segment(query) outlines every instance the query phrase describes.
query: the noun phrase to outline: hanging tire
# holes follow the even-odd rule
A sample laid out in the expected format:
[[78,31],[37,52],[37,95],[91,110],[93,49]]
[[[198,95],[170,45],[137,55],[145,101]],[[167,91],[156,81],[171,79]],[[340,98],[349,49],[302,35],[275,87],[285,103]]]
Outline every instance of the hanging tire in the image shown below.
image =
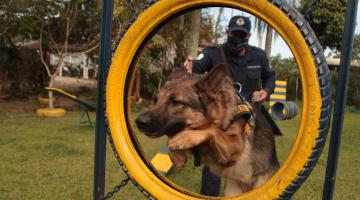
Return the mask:
[[[314,33],[302,15],[290,6],[283,0],[251,0],[160,0],[140,13],[124,35],[117,46],[109,72],[106,87],[106,110],[108,124],[117,153],[123,161],[130,176],[143,188],[157,199],[202,199],[206,197],[184,190],[157,175],[149,166],[138,150],[130,129],[130,94],[129,89],[132,85],[136,60],[140,55],[145,43],[168,19],[192,9],[211,6],[225,6],[240,9],[252,14],[271,25],[284,39],[293,53],[299,68],[303,91],[303,109],[298,134],[288,157],[276,174],[263,185],[256,189],[233,199],[288,199],[300,186],[309,175],[316,163],[323,148],[329,124],[331,103],[331,88],[329,72],[321,47]],[[206,199],[213,199],[211,196]]]

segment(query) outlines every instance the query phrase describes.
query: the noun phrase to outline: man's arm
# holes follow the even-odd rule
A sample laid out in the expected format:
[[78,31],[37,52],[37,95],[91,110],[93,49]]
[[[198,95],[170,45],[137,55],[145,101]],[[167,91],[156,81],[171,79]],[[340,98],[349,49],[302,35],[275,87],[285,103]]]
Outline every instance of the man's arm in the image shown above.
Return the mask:
[[262,56],[260,57],[258,57],[262,60],[261,69],[261,75],[262,85],[262,89],[253,93],[253,101],[256,102],[261,103],[265,101],[274,91],[275,85],[275,80],[276,80],[275,76],[275,72],[272,68],[271,70],[268,59],[264,51]]
[[271,68],[270,69],[269,61],[265,53],[264,52],[264,57],[263,62],[261,75],[262,83],[262,87],[268,94],[269,95],[273,93],[275,88],[275,81],[276,79],[275,74],[275,70]]
[[212,66],[212,61],[207,50],[206,49],[203,51],[203,55],[201,59],[197,60],[193,59],[189,56],[185,62],[184,65],[185,70],[190,73],[191,72],[197,74],[202,74],[210,70],[213,65]]

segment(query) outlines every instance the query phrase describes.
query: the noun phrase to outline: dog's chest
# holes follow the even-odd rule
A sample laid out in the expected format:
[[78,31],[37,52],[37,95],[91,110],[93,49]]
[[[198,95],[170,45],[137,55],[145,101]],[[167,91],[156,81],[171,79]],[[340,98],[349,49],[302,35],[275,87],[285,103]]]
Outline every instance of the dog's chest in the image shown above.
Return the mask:
[[226,167],[219,165],[214,164],[214,163],[209,166],[212,172],[218,175],[218,176],[225,177],[225,178],[239,181],[244,182],[251,182],[251,181],[253,174],[252,164],[251,153],[251,145],[246,139],[244,149],[239,159],[234,165],[230,167]]

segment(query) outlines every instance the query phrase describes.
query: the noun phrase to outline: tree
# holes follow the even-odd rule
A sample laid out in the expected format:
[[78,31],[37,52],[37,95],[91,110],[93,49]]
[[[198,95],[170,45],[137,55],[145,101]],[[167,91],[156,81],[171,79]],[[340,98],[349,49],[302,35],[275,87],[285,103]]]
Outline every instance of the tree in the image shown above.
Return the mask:
[[[270,59],[271,54],[271,50],[274,37],[276,40],[277,36],[277,34],[278,33],[274,32],[273,28],[266,23],[264,22],[260,19],[256,17],[255,18],[255,26],[254,26],[257,32],[258,36],[258,47],[261,48],[262,48],[263,44],[263,34],[265,31],[266,30],[265,49],[266,56],[267,55]],[[296,0],[287,0],[287,1],[291,6],[295,6],[296,4]]]
[[145,47],[137,64],[132,94],[134,99],[138,102],[141,98],[147,100],[152,99],[157,90],[165,83],[167,77],[174,68],[181,68],[186,57],[190,54],[197,57],[200,41],[203,41],[201,45],[210,44],[213,36],[213,22],[207,10],[196,10],[179,16],[169,21],[160,28],[148,42]]
[[[40,36],[39,35],[40,47],[40,57],[50,79],[49,83],[49,87],[53,87],[54,81],[60,70],[64,59],[68,52],[68,46],[70,33],[71,33],[75,23],[78,6],[76,3],[69,2],[69,3],[64,5],[65,7],[59,16],[60,17],[49,16],[50,20],[45,24],[41,23]],[[51,67],[45,59],[44,56],[43,46],[45,42],[44,41],[44,33],[47,34],[47,38],[50,43],[48,46],[53,47],[53,52],[55,52],[58,59],[58,61],[55,65],[54,69],[55,70],[51,71]],[[53,110],[53,95],[52,91],[49,91],[49,108]],[[58,29],[52,28],[55,25],[64,27],[63,31],[63,35],[59,34]],[[62,41],[57,41],[54,37],[55,33],[60,35],[57,35],[57,40],[62,39]],[[45,19],[49,18],[45,16]],[[54,32],[51,30],[56,30]],[[47,27],[47,29],[43,28]]]
[[302,13],[309,11],[309,22],[311,26],[315,32],[320,42],[325,49],[327,47],[334,50],[340,50],[341,46],[345,16],[346,5],[347,1],[345,0],[320,0],[318,5],[312,4],[312,0],[302,0],[301,7]]
[[[34,16],[39,26],[39,37],[38,35],[40,46],[39,51],[41,60],[49,78],[49,87],[53,86],[55,79],[59,72],[63,63],[64,59],[68,54],[69,44],[76,45],[80,51],[89,48],[83,52],[89,52],[97,48],[98,44],[98,31],[93,26],[98,27],[99,23],[98,21],[99,15],[96,10],[94,2],[80,0],[60,1],[62,0],[46,1],[33,0],[33,6],[29,9],[40,12],[33,13],[35,12],[28,13]],[[49,55],[44,52],[49,52],[55,55],[57,59],[56,65],[51,66],[46,58]],[[51,91],[49,91],[49,108],[53,109],[53,95]]]
[[263,47],[263,34],[266,28],[267,24],[263,21],[260,19],[256,17],[255,18],[255,24],[254,29],[256,30],[258,37],[258,47],[261,48]]
[[355,36],[353,50],[353,58],[356,59],[360,59],[360,36],[359,34]]
[[196,57],[198,53],[198,49],[199,39],[201,24],[201,9],[197,9],[199,10],[192,11],[191,16],[190,24],[189,29],[185,35],[185,41],[186,53],[191,56]]
[[[78,50],[84,53],[88,53],[96,49],[99,44],[99,28],[100,14],[94,1],[78,0],[54,0],[50,1],[34,0],[10,0],[0,3],[0,23],[10,25],[5,28],[0,27],[0,37],[6,37],[12,43],[17,43],[32,40],[40,40],[40,46],[39,50],[41,59],[49,78],[49,87],[53,84],[54,79],[57,75],[63,60],[67,53],[69,45],[76,46]],[[54,66],[50,66],[47,59],[48,53],[54,54],[59,58],[58,63]],[[53,108],[52,101],[50,101],[49,107]],[[49,95],[51,100],[51,92]]]
[[222,37],[221,36],[220,32],[221,28],[220,23],[221,23],[221,19],[224,11],[224,7],[220,7],[219,10],[217,18],[215,25],[214,32],[212,39],[212,41],[216,43],[217,45],[218,43],[218,38]]
[[265,52],[268,58],[271,56],[271,52],[273,37],[273,28],[271,26],[267,26],[266,39],[265,48]]
[[276,70],[276,76],[277,80],[283,80],[287,81],[287,89],[288,89],[287,93],[287,97],[290,99],[297,99],[299,94],[299,73],[295,60],[291,58],[281,58],[281,55],[277,55],[270,58],[270,62],[272,67]]

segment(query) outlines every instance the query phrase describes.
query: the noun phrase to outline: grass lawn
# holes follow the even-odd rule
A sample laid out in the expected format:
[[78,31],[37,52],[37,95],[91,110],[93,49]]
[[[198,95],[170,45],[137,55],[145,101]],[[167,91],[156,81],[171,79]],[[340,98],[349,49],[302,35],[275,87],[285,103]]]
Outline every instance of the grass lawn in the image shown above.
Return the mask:
[[[77,130],[77,125],[81,112],[68,112],[65,117],[57,119],[38,118],[31,109],[19,109],[14,112],[6,108],[6,104],[0,104],[0,199],[92,199],[93,178],[94,130],[87,126],[82,126]],[[341,154],[336,183],[335,199],[360,199],[360,152],[360,127],[356,124],[360,122],[360,115],[348,112],[345,117]],[[326,165],[327,145],[320,159],[312,174],[295,195],[293,199],[321,199],[323,182]],[[187,189],[195,191],[199,190],[201,168],[194,167],[190,159],[184,171],[178,172],[171,172],[168,177]],[[285,135],[277,138],[277,148],[279,160],[284,161],[290,149],[296,135],[298,120],[291,120],[278,123]],[[106,182],[106,191],[108,191],[122,180],[125,176],[114,157],[111,148],[108,148],[107,157]],[[160,148],[166,138],[155,140],[139,135],[138,137],[148,157],[151,158]],[[114,199],[146,199],[132,184],[128,184],[121,192],[115,195]],[[92,114],[93,120],[96,115]]]

